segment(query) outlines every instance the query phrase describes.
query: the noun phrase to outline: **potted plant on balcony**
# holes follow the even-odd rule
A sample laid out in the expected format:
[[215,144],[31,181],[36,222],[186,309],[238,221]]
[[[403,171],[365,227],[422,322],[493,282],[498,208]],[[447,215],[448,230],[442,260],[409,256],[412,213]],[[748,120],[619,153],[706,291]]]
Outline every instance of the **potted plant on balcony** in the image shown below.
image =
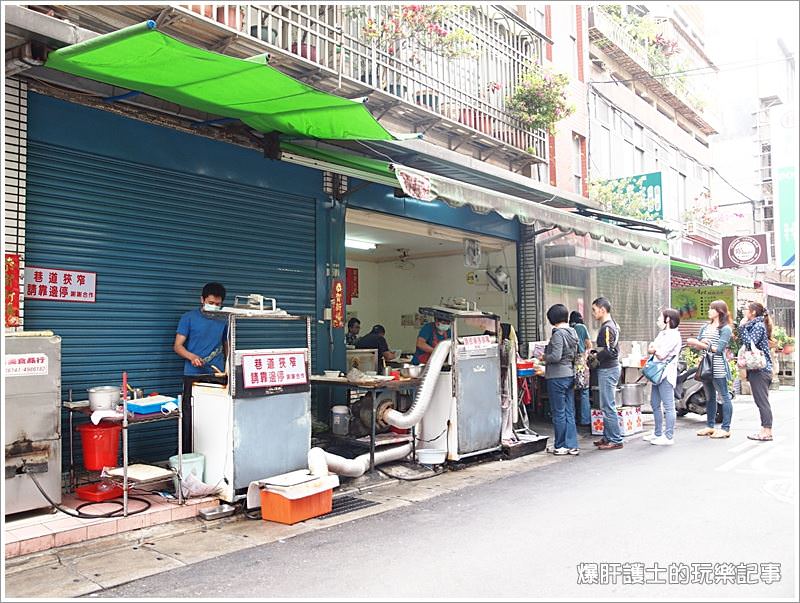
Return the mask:
[[[375,82],[366,62],[360,79],[368,84],[376,86],[398,96],[404,96],[407,89],[400,73],[389,74],[389,69],[399,72],[421,62],[420,54],[428,52],[450,59],[474,55],[476,51],[473,43],[474,37],[461,28],[448,23],[449,18],[470,9],[466,6],[452,5],[405,5],[388,8],[377,17],[372,16],[373,12],[363,7],[346,8],[343,15],[358,19],[362,24],[360,28],[362,37],[381,53]],[[434,104],[433,96],[426,90],[421,90],[418,102],[430,106]]]
[[511,114],[530,130],[545,129],[551,134],[555,134],[555,124],[573,113],[576,108],[567,101],[566,90],[569,83],[568,75],[553,72],[546,68],[537,64],[533,64],[526,69],[512,93],[507,99],[507,108]]

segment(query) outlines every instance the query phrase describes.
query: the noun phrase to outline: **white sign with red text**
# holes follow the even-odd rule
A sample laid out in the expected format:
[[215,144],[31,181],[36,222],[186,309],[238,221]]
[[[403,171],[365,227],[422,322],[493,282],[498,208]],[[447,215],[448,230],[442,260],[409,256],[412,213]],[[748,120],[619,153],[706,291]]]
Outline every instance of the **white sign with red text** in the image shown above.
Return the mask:
[[463,338],[463,342],[466,350],[474,350],[485,349],[493,347],[492,336],[486,335],[482,335],[478,336],[468,336]]
[[277,352],[242,355],[243,382],[245,388],[260,388],[304,384],[308,382],[304,352]]
[[35,353],[31,354],[5,354],[5,377],[24,376],[39,376],[48,374],[48,356],[43,353]]
[[31,266],[25,266],[25,299],[32,299],[56,301],[94,303],[96,295],[96,273],[83,271],[54,269]]

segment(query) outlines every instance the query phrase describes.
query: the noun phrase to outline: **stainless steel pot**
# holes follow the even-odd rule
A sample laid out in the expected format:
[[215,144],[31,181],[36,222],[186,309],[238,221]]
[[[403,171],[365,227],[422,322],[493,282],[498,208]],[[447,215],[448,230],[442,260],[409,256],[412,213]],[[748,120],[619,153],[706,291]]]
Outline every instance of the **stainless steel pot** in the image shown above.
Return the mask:
[[622,406],[641,406],[644,402],[647,383],[643,382],[638,383],[624,384],[620,386],[621,392],[621,398]]
[[401,376],[405,377],[418,378],[422,373],[424,366],[420,365],[412,365],[410,366],[406,366],[400,369]]
[[114,410],[119,402],[121,395],[120,388],[116,386],[98,386],[88,389],[90,408],[92,411],[99,410]]

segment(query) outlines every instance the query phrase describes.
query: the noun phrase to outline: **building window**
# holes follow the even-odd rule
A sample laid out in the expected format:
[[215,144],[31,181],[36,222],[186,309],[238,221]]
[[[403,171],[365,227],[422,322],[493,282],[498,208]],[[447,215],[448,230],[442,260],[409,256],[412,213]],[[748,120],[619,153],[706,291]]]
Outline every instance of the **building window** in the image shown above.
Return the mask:
[[573,147],[572,168],[573,192],[579,195],[583,195],[583,173],[582,142],[584,138],[574,132],[572,138]]

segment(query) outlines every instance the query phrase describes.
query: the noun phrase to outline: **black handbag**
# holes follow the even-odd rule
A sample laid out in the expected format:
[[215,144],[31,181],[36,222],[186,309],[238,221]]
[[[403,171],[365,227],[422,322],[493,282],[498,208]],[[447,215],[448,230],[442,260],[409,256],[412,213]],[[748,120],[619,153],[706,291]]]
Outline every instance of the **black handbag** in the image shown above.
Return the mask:
[[713,354],[708,350],[703,353],[700,359],[695,375],[696,380],[705,382],[708,381],[713,381]]

